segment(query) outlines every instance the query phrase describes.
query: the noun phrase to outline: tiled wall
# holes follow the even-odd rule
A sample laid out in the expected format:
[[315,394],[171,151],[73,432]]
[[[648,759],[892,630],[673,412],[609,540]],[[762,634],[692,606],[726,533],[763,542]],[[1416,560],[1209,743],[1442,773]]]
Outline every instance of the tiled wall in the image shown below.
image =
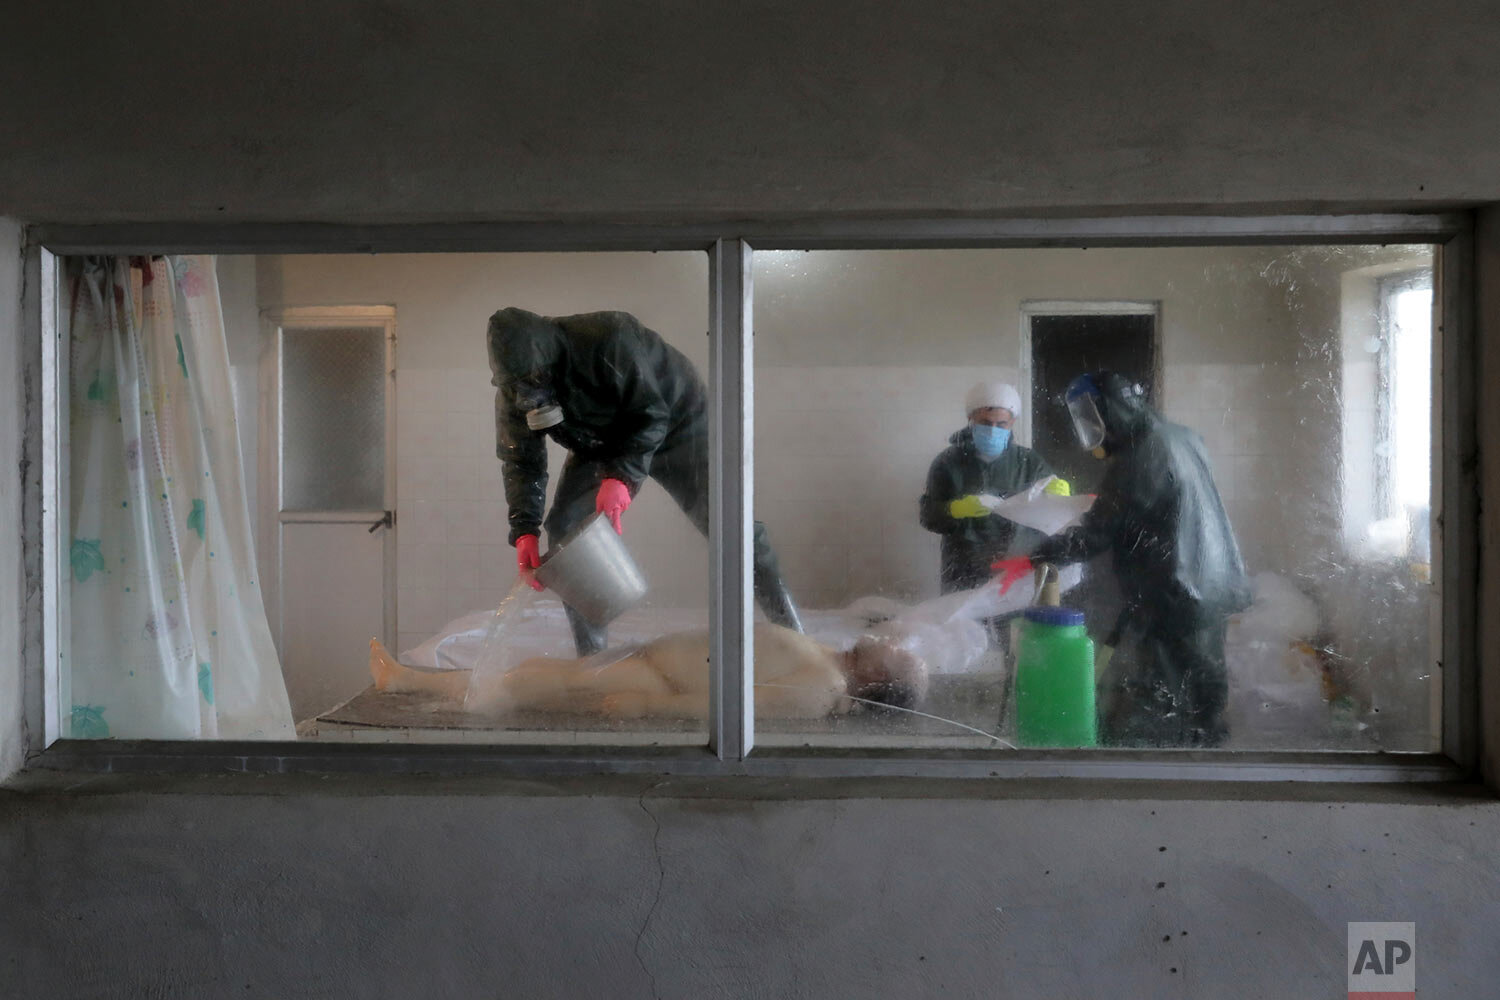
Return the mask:
[[493,390],[484,371],[456,369],[397,369],[398,641],[404,649],[461,613],[497,605],[514,576],[514,556],[506,541],[505,508],[493,433]]

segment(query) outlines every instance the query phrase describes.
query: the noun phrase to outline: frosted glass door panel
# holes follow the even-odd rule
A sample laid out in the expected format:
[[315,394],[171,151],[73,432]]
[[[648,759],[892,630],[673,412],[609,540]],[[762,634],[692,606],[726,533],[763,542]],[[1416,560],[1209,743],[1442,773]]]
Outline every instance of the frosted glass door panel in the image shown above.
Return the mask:
[[368,509],[385,509],[385,330],[379,327],[359,329],[288,329],[284,331],[282,387],[282,509],[287,511]]

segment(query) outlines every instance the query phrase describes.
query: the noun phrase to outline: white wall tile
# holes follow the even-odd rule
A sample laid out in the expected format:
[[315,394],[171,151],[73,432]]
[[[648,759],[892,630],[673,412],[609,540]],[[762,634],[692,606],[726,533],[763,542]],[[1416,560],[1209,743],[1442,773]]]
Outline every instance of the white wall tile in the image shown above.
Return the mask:
[[397,598],[398,603],[397,626],[398,632],[409,631],[436,631],[451,617],[446,614],[443,590],[431,588],[398,587]]
[[487,458],[493,460],[495,452],[495,430],[492,423],[481,422],[472,415],[457,411],[449,411],[446,416],[448,425],[445,429],[442,445],[442,454],[448,457],[475,461]]
[[481,544],[473,547],[476,551],[475,586],[497,593],[508,592],[517,576],[515,551],[513,547],[505,544]]
[[447,408],[445,404],[448,371],[443,369],[402,368],[398,360],[396,383],[398,420],[415,411],[440,411]]
[[444,456],[448,440],[446,429],[447,418],[444,412],[430,410],[413,410],[403,414],[398,412],[397,435],[398,461],[400,456]]
[[429,589],[441,589],[444,585],[444,554],[445,546],[437,543],[412,543],[402,537],[397,544],[397,572],[398,588]]
[[494,591],[473,587],[447,589],[443,593],[444,622],[450,621],[475,611],[492,610],[497,607],[506,594],[502,591]]
[[440,543],[446,540],[446,534],[441,501],[417,500],[403,500],[398,504],[398,540],[408,543]]
[[442,471],[443,483],[443,500],[480,500],[480,463],[469,457],[461,458],[449,457],[438,460]]
[[480,546],[473,544],[448,544],[441,547],[441,570],[443,578],[443,589],[472,589],[478,586]]
[[453,544],[479,543],[493,540],[493,536],[487,536],[483,528],[482,504],[478,501],[446,500],[436,503],[443,526],[443,540]]
[[436,500],[445,498],[446,488],[444,479],[443,460],[435,456],[398,450],[397,459],[397,501],[416,500]]
[[447,369],[444,390],[448,398],[448,407],[472,415],[482,415],[490,417],[489,427],[493,430],[493,421],[495,389],[491,382],[491,374],[487,367],[476,366],[472,369]]

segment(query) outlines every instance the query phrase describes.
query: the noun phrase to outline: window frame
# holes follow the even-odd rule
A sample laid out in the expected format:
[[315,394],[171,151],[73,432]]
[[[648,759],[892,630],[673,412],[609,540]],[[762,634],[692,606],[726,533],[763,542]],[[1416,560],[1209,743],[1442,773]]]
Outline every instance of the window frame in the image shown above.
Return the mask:
[[[311,224],[198,224],[42,225],[27,228],[23,309],[28,375],[41,392],[28,397],[25,422],[27,453],[41,458],[28,466],[23,534],[27,580],[26,671],[29,766],[89,770],[509,773],[524,774],[639,773],[775,777],[1078,778],[1365,782],[1464,780],[1475,775],[1479,754],[1477,652],[1478,517],[1476,343],[1473,312],[1473,223],[1466,213],[1400,215],[1160,216],[1060,219],[812,220],[787,223],[709,223],[673,226],[533,223],[346,227]],[[756,748],[749,665],[753,607],[750,596],[753,437],[752,262],[756,250],[1152,247],[1246,244],[1377,244],[1396,242],[1434,243],[1434,378],[1441,406],[1432,418],[1443,447],[1432,469],[1442,517],[1434,517],[1434,580],[1441,580],[1444,672],[1440,753],[1137,750],[981,751]],[[429,745],[59,740],[62,639],[67,635],[66,572],[60,562],[59,499],[66,497],[66,382],[56,302],[57,256],[84,254],[205,253],[219,254],[697,250],[709,254],[711,456],[711,707],[706,748],[577,748]]]

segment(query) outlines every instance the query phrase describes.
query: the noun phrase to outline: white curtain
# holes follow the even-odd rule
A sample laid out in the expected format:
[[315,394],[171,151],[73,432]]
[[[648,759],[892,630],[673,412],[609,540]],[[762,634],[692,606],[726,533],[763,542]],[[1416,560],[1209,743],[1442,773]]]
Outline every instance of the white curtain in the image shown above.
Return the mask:
[[225,335],[213,257],[187,256],[160,258],[76,258],[68,261],[64,295],[71,336],[70,399],[71,650],[64,674],[71,711],[67,729],[72,738],[294,739],[287,694],[264,610],[251,540]]

